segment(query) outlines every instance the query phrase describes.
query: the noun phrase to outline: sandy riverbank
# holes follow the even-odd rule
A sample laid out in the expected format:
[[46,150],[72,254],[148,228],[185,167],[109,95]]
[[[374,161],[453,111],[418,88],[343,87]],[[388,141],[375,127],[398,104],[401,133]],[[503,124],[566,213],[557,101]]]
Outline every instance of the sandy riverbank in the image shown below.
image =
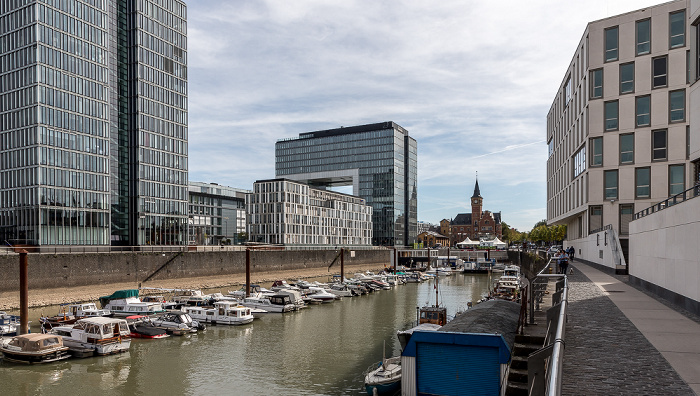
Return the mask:
[[[108,295],[117,290],[139,288],[138,284],[134,282],[119,283],[74,287],[47,289],[29,289],[29,307],[39,307],[87,301],[97,301],[100,296]],[[198,289],[213,289],[222,288],[221,292],[225,294],[229,287],[232,291],[245,283],[245,273],[239,274],[216,276],[148,281],[140,286],[145,287],[177,288]],[[265,272],[251,274],[251,282],[269,288],[274,280],[280,279],[291,280],[329,276],[341,274],[339,266],[335,266],[329,271],[325,267],[311,269]],[[19,309],[19,292],[0,292],[0,310],[10,310]],[[377,264],[345,266],[345,277],[351,277],[355,273],[370,270],[375,272],[384,268]]]

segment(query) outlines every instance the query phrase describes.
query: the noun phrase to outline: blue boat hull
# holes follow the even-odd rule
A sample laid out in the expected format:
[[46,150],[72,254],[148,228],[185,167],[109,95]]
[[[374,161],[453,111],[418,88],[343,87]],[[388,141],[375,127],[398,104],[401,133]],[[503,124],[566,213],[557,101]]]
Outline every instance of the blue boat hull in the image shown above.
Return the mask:
[[377,395],[392,395],[401,389],[401,384],[400,379],[394,382],[384,384],[372,385],[365,384],[366,390],[369,396],[375,395],[374,394],[372,389],[377,388]]

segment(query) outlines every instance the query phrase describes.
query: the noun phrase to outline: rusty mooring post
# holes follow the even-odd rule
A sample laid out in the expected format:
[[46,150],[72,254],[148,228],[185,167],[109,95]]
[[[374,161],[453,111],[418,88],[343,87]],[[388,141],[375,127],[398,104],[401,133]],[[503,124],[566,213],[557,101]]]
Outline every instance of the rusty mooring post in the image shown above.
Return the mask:
[[250,248],[246,248],[246,281],[245,292],[245,296],[248,297],[250,296]]
[[344,282],[344,248],[341,248],[340,253],[340,261],[341,265],[340,276],[340,281],[341,283]]
[[20,275],[20,334],[29,334],[28,317],[28,255],[26,250],[22,249],[19,253]]

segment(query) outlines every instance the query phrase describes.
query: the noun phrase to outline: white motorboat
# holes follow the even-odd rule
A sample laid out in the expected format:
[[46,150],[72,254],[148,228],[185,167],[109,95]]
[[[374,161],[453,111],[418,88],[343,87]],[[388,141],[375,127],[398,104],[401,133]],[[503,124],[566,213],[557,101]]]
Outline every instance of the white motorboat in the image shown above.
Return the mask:
[[[295,309],[295,305],[288,302],[283,304],[277,304],[273,303],[269,297],[247,297],[240,303],[246,307],[262,309],[270,313],[280,313],[294,311]],[[284,296],[287,297],[287,301],[289,301],[289,296]],[[284,299],[281,300],[275,299],[277,301],[284,301]]]
[[82,318],[91,317],[107,317],[112,315],[111,311],[107,309],[98,309],[95,303],[81,303],[79,304],[70,304],[66,307],[67,311],[78,319]]
[[142,302],[138,296],[139,291],[137,289],[119,290],[118,291],[109,296],[100,297],[100,301],[102,305],[103,309],[108,309],[116,316],[147,315],[152,315],[166,312],[161,302]]
[[307,297],[317,300],[319,300],[325,303],[329,303],[340,297],[330,293],[324,289],[319,287],[311,286],[309,289],[309,294],[307,294]]
[[15,336],[8,343],[3,343],[0,349],[5,361],[29,364],[47,363],[62,360],[71,356],[68,352],[69,348],[63,344],[63,340],[61,336],[50,334],[27,334]]
[[304,296],[298,288],[293,289],[278,289],[274,294],[280,295],[284,295],[289,296],[290,302],[295,305],[295,309],[298,310],[308,307],[307,306],[304,301]]
[[222,301],[214,303],[214,308],[194,307],[185,307],[185,311],[194,319],[215,324],[240,325],[251,323],[254,318],[249,307],[241,306],[237,302],[227,301]]
[[14,336],[18,334],[18,330],[20,326],[19,320],[19,316],[14,315],[10,315],[3,311],[0,311],[0,336]]
[[341,283],[335,283],[330,285],[327,291],[332,294],[342,297],[351,297],[355,295],[357,295],[358,294],[348,287],[348,285]]
[[83,356],[90,356],[94,354],[101,355],[105,355],[124,352],[128,350],[131,342],[130,331],[126,320],[117,318],[99,317],[79,319],[75,324],[55,327],[49,331],[52,334],[62,336],[64,345],[68,346],[71,354]]
[[188,313],[176,311],[169,312],[150,320],[155,326],[166,330],[169,334],[178,335],[183,335],[189,333],[195,333],[199,330],[204,330],[205,326],[192,318]]

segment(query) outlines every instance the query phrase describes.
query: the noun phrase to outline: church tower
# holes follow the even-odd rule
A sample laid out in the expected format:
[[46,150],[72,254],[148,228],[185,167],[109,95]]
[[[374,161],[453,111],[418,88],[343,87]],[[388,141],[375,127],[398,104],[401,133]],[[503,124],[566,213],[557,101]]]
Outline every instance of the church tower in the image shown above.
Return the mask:
[[472,212],[471,221],[473,228],[473,235],[479,235],[479,222],[481,217],[482,211],[482,203],[483,199],[480,194],[480,191],[477,178],[475,185],[473,196],[471,198],[471,202]]

